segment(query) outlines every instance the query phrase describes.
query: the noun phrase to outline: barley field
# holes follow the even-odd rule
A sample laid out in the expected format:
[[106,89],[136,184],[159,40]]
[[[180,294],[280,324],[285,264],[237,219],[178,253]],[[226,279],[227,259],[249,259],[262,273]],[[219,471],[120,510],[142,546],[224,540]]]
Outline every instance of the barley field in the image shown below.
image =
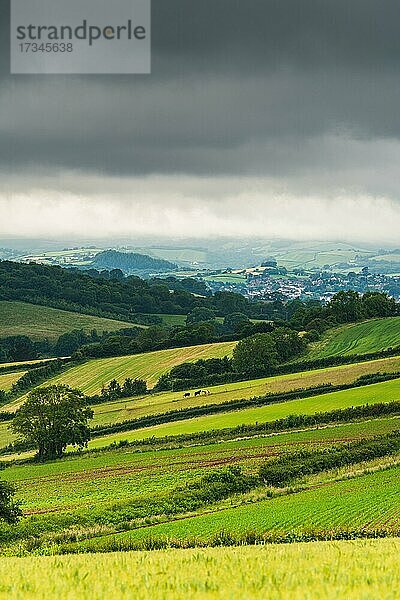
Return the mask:
[[61,600],[103,600],[108,597],[117,600],[186,600],[190,598],[194,600],[287,600],[311,600],[317,597],[322,600],[396,600],[400,586],[400,540],[396,539],[304,543],[285,545],[197,549],[50,557],[0,558],[0,598],[7,600],[46,600],[50,598]]

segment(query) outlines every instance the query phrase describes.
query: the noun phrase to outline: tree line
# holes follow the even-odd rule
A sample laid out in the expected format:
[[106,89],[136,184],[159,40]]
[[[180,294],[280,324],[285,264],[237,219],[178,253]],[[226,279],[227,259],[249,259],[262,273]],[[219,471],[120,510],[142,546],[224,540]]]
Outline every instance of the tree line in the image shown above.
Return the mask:
[[287,304],[287,319],[291,326],[300,331],[307,331],[309,341],[314,341],[326,330],[337,325],[356,322],[371,318],[396,316],[400,314],[400,305],[385,293],[377,292],[367,292],[363,294],[351,290],[337,292],[325,306],[321,302],[312,300],[307,302],[296,300]]
[[234,341],[243,337],[264,331],[271,331],[272,327],[268,322],[253,323],[249,320],[245,327],[239,332],[223,323],[219,323],[215,318],[207,321],[189,321],[191,314],[189,312],[187,324],[183,325],[163,326],[157,325],[146,329],[138,328],[128,328],[103,336],[101,341],[80,346],[73,355],[74,359],[109,357],[143,353],[158,350],[220,342],[225,341]]
[[160,280],[144,280],[135,276],[121,277],[121,272],[109,272],[101,273],[95,270],[81,271],[75,268],[66,269],[58,266],[48,266],[31,263],[27,264],[8,261],[0,261],[0,300],[17,300],[69,310],[121,319],[134,322],[136,314],[186,314],[196,307],[207,307],[222,315],[234,312],[241,312],[253,316],[261,315],[260,304],[252,303],[241,295],[229,292],[219,292],[212,296],[196,296],[184,287],[192,289],[197,287],[194,283],[182,281]]

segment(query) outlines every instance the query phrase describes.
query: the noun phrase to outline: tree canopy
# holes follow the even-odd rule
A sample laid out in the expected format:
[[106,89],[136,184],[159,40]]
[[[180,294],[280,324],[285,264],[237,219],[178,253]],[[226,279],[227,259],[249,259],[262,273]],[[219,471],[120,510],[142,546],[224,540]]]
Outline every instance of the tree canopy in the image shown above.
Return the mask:
[[244,339],[240,341],[234,349],[233,354],[233,366],[235,371],[249,375],[254,375],[267,374],[272,373],[278,364],[278,355],[274,341],[269,333],[260,333]]
[[203,322],[212,321],[215,319],[215,313],[211,309],[204,307],[196,307],[187,315],[186,322],[187,325],[190,325]]
[[93,411],[86,406],[85,397],[81,390],[72,389],[64,385],[53,385],[35,389],[28,395],[28,399],[17,411],[11,425],[12,430],[23,437],[26,442],[35,445],[38,450],[39,459],[44,460],[58,458],[62,456],[68,444],[76,445],[81,448],[86,446],[90,438],[90,431],[88,425],[88,420],[93,417]]

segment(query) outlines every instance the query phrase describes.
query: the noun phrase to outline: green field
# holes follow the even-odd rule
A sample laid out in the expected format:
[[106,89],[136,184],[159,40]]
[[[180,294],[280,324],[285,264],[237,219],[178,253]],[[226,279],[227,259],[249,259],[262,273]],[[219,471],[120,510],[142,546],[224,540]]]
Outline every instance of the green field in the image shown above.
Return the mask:
[[266,546],[179,550],[152,552],[121,553],[55,557],[4,558],[0,561],[1,599],[14,600],[25,598],[57,598],[61,600],[103,600],[108,597],[117,600],[168,600],[208,599],[213,600],[264,600],[309,599],[317,597],[323,600],[395,599],[400,585],[400,573],[398,562],[400,543],[397,539],[345,542],[324,542]]
[[20,302],[0,301],[0,337],[20,335],[26,335],[35,340],[47,339],[54,341],[62,334],[77,329],[82,329],[88,332],[95,329],[100,333],[104,331],[114,331],[126,327],[132,327],[132,323],[130,323],[71,312]]
[[340,424],[328,427],[230,441],[171,449],[163,449],[144,452],[137,452],[121,449],[98,453],[90,453],[79,456],[71,455],[62,460],[41,464],[24,464],[11,466],[2,472],[2,479],[17,484],[18,496],[23,502],[24,509],[30,511],[37,509],[53,511],[67,508],[94,507],[98,503],[117,502],[159,492],[201,475],[204,469],[219,468],[227,464],[239,464],[251,470],[266,458],[284,454],[295,449],[309,448],[323,448],[335,443],[367,438],[400,430],[400,418],[383,418],[370,421]]
[[163,350],[135,355],[91,360],[81,365],[72,368],[65,373],[50,380],[49,383],[63,383],[82,390],[87,394],[99,393],[103,384],[107,384],[114,378],[121,382],[128,377],[145,379],[150,387],[156,383],[160,376],[168,371],[174,366],[183,362],[196,360],[204,358],[222,357],[231,354],[236,342],[219,343]]
[[[396,527],[400,470],[396,465],[400,457],[384,458],[371,465],[377,468],[392,467],[364,476],[361,464],[357,478],[336,482],[335,477],[345,477],[347,471],[324,475],[307,484],[304,491],[267,500],[261,490],[251,499],[239,497],[199,510],[189,520],[183,512],[176,521],[173,515],[163,515],[156,506],[165,493],[201,477],[212,469],[218,469],[227,465],[241,465],[246,471],[254,472],[262,461],[302,448],[328,448],[334,443],[345,442],[400,430],[400,418],[383,418],[252,438],[141,452],[125,448],[67,456],[62,460],[39,464],[31,463],[11,465],[2,472],[2,478],[17,485],[17,497],[22,500],[26,517],[16,531],[38,534],[45,550],[54,541],[68,539],[68,531],[79,539],[78,548],[99,551],[109,548],[115,541],[129,547],[147,537],[197,538],[206,542],[222,529],[239,535],[250,528],[259,533],[275,529],[301,531],[307,527],[328,528],[376,526]],[[271,413],[262,418],[276,418],[280,411],[306,413],[327,408],[385,399],[399,389],[400,382],[392,381],[343,392],[266,407]],[[255,419],[253,409],[224,414],[222,426],[229,426],[228,419]],[[119,438],[142,437],[145,431],[122,433]],[[204,418],[171,425],[186,428],[197,422],[204,422]],[[110,442],[111,436],[91,442],[92,447]],[[350,392],[360,392],[360,399],[345,397]],[[116,525],[121,521],[132,523],[125,533],[126,527]],[[150,433],[159,435],[161,428],[152,428]],[[135,501],[145,508],[134,509]],[[18,551],[18,545],[10,548],[9,552]],[[315,400],[321,404],[316,407],[311,404]],[[148,514],[149,520],[139,521]],[[348,473],[355,473],[355,466]]]
[[[397,590],[398,571],[395,567],[400,540],[337,542],[247,547],[139,552],[152,544],[213,545],[218,537],[223,543],[240,543],[250,534],[267,539],[274,534],[339,533],[345,529],[398,534],[400,527],[400,453],[395,450],[386,455],[366,454],[337,468],[295,478],[287,488],[267,486],[259,479],[252,479],[252,487],[218,496],[208,482],[197,497],[192,482],[203,482],[204,476],[233,465],[241,467],[245,476],[257,474],[261,464],[300,450],[324,451],[336,445],[400,432],[400,417],[391,416],[317,426],[271,434],[219,433],[220,429],[272,421],[292,415],[307,415],[342,408],[400,400],[400,379],[257,407],[214,414],[93,438],[87,451],[80,454],[69,451],[63,459],[44,463],[15,461],[8,455],[0,478],[15,485],[17,499],[21,501],[25,515],[16,526],[0,525],[0,598],[5,597],[40,597],[42,582],[39,565],[44,563],[51,592],[63,598],[108,597],[111,591],[115,597],[162,598],[259,598],[314,597],[320,580],[322,598],[380,597],[387,590]],[[266,378],[207,387],[211,395],[183,399],[184,392],[165,392],[95,405],[92,425],[117,423],[143,416],[182,408],[225,402],[321,385],[351,383],[364,374],[400,372],[400,356]],[[92,360],[70,368],[45,383],[65,383],[93,395],[114,377],[121,382],[127,377],[145,378],[151,387],[161,375],[182,362],[231,355],[236,341],[152,352],[145,354]],[[400,319],[370,320],[367,340],[366,322],[329,332],[332,355],[344,354],[396,338]],[[162,441],[161,437],[209,431],[208,438]],[[6,422],[0,424],[0,448],[14,439]],[[81,556],[42,557],[33,555],[83,551]],[[251,567],[236,566],[237,579],[227,572],[236,561],[246,560]],[[102,567],[103,576],[92,581],[91,562]],[[182,570],[177,563],[180,556],[188,558],[194,568]],[[133,442],[131,446],[103,448],[121,440]],[[19,378],[22,373],[0,374],[0,384],[8,378]],[[28,555],[15,564],[25,564],[23,571],[13,566],[14,557]],[[10,580],[1,570],[6,563],[13,572]],[[264,556],[263,568],[254,566],[258,556]],[[155,440],[147,445],[133,443],[151,437]],[[124,554],[91,554],[111,551],[126,550]],[[22,400],[17,398],[5,409],[15,408]],[[309,596],[303,594],[312,579],[312,587]],[[365,584],[366,568],[374,569]],[[371,556],[380,546],[379,559]],[[49,573],[55,560],[56,574]],[[115,566],[116,556],[124,567]],[[342,561],[348,577],[342,576]]]
[[146,415],[162,413],[173,410],[203,405],[220,403],[240,399],[245,399],[270,393],[283,392],[330,383],[334,385],[350,383],[365,374],[381,372],[395,372],[400,371],[400,357],[393,357],[351,365],[347,365],[266,378],[232,383],[207,387],[211,395],[194,397],[194,390],[188,390],[191,394],[190,398],[183,398],[183,392],[165,392],[128,399],[123,399],[94,406],[95,417],[94,424],[103,424],[119,422],[132,419]]
[[[178,539],[194,538],[198,541],[208,542],[222,530],[236,536],[243,535],[248,532],[261,534],[272,531],[282,532],[293,531],[302,532],[311,529],[325,531],[335,529],[360,528],[367,530],[398,528],[399,524],[400,480],[400,468],[392,468],[345,481],[338,481],[301,492],[207,514],[143,528],[113,536],[114,540],[125,541],[137,541],[149,538]],[[89,540],[80,544],[80,548],[95,549],[101,551],[103,546],[109,543],[110,536],[105,536],[96,540]]]
[[[310,350],[305,357],[308,360],[320,359],[332,356],[343,356],[359,354],[364,354],[376,352],[400,345],[400,317],[394,317],[390,318],[371,320],[359,323],[345,325],[330,330],[324,335],[322,340],[312,345]],[[305,360],[303,356],[301,360]]]
[[[398,528],[398,509],[400,498],[400,469],[390,469],[346,481],[332,482],[327,485],[295,494],[271,499],[231,509],[222,510],[209,514],[139,529],[128,533],[117,534],[114,539],[125,540],[142,540],[151,537],[175,539],[195,538],[199,541],[207,542],[222,530],[235,535],[244,534],[251,531],[260,534],[270,531],[303,531],[309,529],[330,530],[334,528],[345,529],[349,527],[374,530],[383,526],[387,529]],[[92,548],[101,551],[103,543],[107,544],[109,540],[105,537],[94,541],[82,542],[82,548]]]
[[112,442],[126,439],[130,441],[142,439],[154,436],[159,437],[208,431],[234,427],[244,424],[262,423],[279,419],[292,415],[298,415],[303,414],[308,415],[331,410],[381,402],[388,402],[400,399],[400,379],[337,392],[328,393],[308,398],[299,399],[255,408],[250,408],[212,415],[208,415],[182,421],[172,422],[128,432],[123,432],[93,439],[89,444],[91,448],[100,447]]
[[9,391],[14,383],[27,371],[17,371],[19,372],[14,372],[2,374],[0,372],[0,390]]

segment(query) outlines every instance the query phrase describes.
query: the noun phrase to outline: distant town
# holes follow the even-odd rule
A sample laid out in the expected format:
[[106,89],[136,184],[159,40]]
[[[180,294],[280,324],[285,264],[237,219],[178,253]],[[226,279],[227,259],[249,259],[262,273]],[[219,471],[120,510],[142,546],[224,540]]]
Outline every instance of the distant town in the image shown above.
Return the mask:
[[207,284],[213,292],[218,291],[228,291],[240,293],[249,298],[282,301],[296,299],[314,299],[326,302],[338,291],[351,289],[363,293],[367,291],[374,291],[385,292],[396,299],[400,299],[400,275],[388,275],[371,273],[368,267],[364,267],[360,272],[337,273],[332,271],[308,272],[301,270],[290,272],[275,265],[236,272],[207,274],[206,278]]

